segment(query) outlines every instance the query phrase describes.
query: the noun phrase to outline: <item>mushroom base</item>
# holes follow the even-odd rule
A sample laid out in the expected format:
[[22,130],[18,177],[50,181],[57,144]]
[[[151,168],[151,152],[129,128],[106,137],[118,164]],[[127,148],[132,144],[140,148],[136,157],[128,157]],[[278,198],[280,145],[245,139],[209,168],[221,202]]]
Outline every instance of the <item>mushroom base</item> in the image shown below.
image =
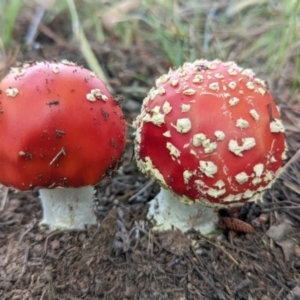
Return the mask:
[[97,224],[97,219],[94,211],[93,204],[94,188],[91,186],[84,186],[86,187],[74,188],[39,189],[39,190],[43,213],[43,219],[39,225],[47,225],[50,230],[63,229],[83,229],[87,226]]
[[187,204],[183,203],[178,196],[168,190],[161,188],[159,194],[148,204],[150,205],[147,218],[155,221],[156,223],[154,230],[162,231],[176,228],[184,232],[185,232],[191,229],[199,230],[202,234],[206,235],[213,232],[216,228],[216,225],[218,221],[218,215],[215,208],[205,206],[199,203]]

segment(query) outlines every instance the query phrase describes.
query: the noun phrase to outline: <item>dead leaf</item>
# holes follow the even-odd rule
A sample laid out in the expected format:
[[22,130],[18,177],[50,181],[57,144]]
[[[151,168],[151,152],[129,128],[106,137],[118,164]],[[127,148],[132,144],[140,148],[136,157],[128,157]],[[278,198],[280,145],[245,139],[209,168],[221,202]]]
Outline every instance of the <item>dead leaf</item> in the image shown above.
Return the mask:
[[285,218],[284,218],[280,220],[280,223],[272,225],[265,234],[276,242],[278,242],[284,240],[287,236],[290,233],[294,231],[294,228],[291,226],[289,221]]
[[284,215],[277,221],[277,222],[270,227],[266,233],[267,236],[274,240],[275,243],[279,246],[280,246],[283,252],[285,260],[289,262],[290,256],[290,255],[294,253],[295,251],[295,242],[290,239],[287,238],[289,233],[290,233],[296,230],[295,229],[291,224],[292,224],[290,220]]
[[295,300],[300,299],[300,288],[298,285],[294,287],[293,290],[288,293],[288,295],[283,299],[286,300]]
[[295,243],[291,239],[288,239],[278,242],[275,243],[280,246],[283,252],[285,260],[288,261],[290,260],[290,255],[294,253],[295,249]]

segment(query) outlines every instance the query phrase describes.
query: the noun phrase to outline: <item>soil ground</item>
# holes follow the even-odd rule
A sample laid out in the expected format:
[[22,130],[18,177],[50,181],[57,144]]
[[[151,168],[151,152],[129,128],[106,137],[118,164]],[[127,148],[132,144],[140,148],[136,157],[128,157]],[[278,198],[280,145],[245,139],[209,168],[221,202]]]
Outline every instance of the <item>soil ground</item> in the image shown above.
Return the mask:
[[[179,299],[201,299],[206,300],[229,299],[251,300],[300,299],[300,176],[300,163],[295,160],[268,193],[256,204],[245,204],[239,212],[234,212],[238,218],[248,223],[254,222],[258,225],[253,234],[233,232],[223,227],[210,238],[193,231],[183,234],[175,230],[161,233],[151,231],[152,224],[146,220],[147,204],[160,189],[156,184],[152,184],[138,170],[132,157],[131,126],[123,163],[111,182],[102,182],[96,189],[95,211],[100,225],[81,231],[58,231],[50,232],[37,226],[42,216],[37,192],[23,193],[1,187],[0,218],[0,300],[52,299],[83,299],[87,300],[106,299]],[[103,64],[116,94],[122,94],[124,98],[123,109],[129,124],[138,113],[143,97],[150,86],[138,80],[136,74],[142,75],[151,82],[170,67],[159,50],[147,44],[138,43],[130,49],[124,48],[113,38],[101,45],[92,45],[97,57]],[[285,95],[289,87],[286,81],[273,91],[281,110],[290,149],[289,158],[299,149],[300,107],[297,102],[290,103]],[[38,49],[24,49],[18,56],[19,61],[31,59],[68,59],[84,65],[83,59],[75,48],[61,45],[41,34],[36,41],[43,47]]]

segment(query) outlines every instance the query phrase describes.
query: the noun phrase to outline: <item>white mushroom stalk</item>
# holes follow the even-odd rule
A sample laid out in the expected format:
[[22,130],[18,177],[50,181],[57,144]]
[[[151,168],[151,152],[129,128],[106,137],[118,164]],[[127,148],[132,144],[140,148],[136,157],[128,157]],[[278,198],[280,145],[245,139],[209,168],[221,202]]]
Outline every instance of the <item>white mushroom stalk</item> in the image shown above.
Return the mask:
[[171,191],[167,189],[161,188],[161,190],[153,200],[149,202],[149,208],[147,218],[155,221],[155,225],[154,230],[162,231],[176,228],[181,230],[182,232],[186,232],[192,228],[199,231],[203,234],[206,235],[214,232],[218,219],[217,209],[212,207],[206,206],[200,203],[195,203],[191,204],[186,203]]
[[93,201],[94,193],[94,188],[91,186],[84,186],[86,187],[72,188],[39,189],[39,191],[43,212],[43,218],[39,225],[47,225],[50,230],[65,229],[84,229],[89,226],[97,224],[97,219],[94,212],[94,205]]
[[184,231],[192,228],[197,229],[206,234],[214,230],[218,217],[217,212],[218,208],[239,206],[248,201],[253,201],[272,184],[282,165],[285,154],[284,131],[277,107],[266,85],[250,69],[242,69],[233,62],[198,60],[192,63],[186,63],[176,70],[171,70],[156,80],[156,87],[152,88],[143,103],[142,110],[135,122],[135,154],[139,170],[158,181],[162,188],[158,196],[151,202],[148,217],[156,222],[156,228],[162,230],[174,227]]

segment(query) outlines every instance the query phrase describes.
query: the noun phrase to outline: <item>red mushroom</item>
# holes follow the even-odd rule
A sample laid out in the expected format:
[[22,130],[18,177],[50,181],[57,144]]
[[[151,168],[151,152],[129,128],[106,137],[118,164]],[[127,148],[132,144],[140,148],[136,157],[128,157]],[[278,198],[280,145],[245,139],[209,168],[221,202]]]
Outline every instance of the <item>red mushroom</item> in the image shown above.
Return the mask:
[[[200,229],[203,233],[211,231],[217,219],[214,208],[240,205],[245,201],[254,200],[256,196],[270,186],[282,165],[285,151],[285,142],[284,131],[276,105],[265,83],[256,77],[252,70],[240,68],[233,62],[198,60],[192,63],[186,63],[181,67],[162,76],[156,82],[156,87],[151,89],[143,104],[141,113],[136,119],[135,154],[140,170],[157,180],[162,187],[161,192],[150,205],[149,216],[153,217],[162,228],[176,227],[185,231],[192,227]],[[188,207],[184,203],[196,203]],[[184,209],[188,215],[183,214]]]
[[24,191],[28,190],[39,189],[43,208],[43,223],[49,225],[50,229],[61,228],[82,228],[86,225],[95,224],[96,218],[93,209],[93,185],[97,184],[103,177],[110,174],[117,165],[124,151],[125,143],[126,124],[121,110],[101,80],[93,73],[88,70],[67,61],[60,62],[40,62],[26,63],[13,68],[0,84],[0,183]]

